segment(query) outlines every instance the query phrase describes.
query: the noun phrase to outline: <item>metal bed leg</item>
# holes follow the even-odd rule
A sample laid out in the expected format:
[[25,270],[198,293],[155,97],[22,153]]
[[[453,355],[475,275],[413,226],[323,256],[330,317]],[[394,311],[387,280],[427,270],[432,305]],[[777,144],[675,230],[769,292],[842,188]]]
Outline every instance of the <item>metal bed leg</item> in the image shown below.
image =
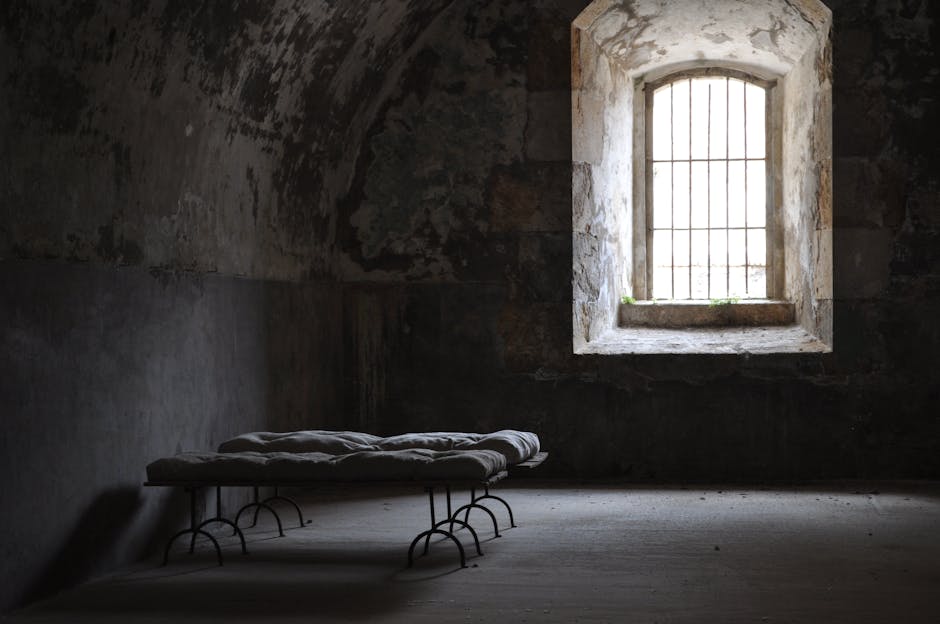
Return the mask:
[[454,524],[457,524],[469,531],[473,539],[477,554],[482,556],[483,554],[478,536],[476,532],[471,525],[465,523],[458,519],[452,517],[452,518],[441,520],[435,524],[434,529],[435,529],[446,524],[450,524],[452,530],[446,532],[453,536],[454,534],[452,528]]
[[[458,508],[451,517],[451,530],[453,530],[453,524],[457,523],[465,527],[469,527],[470,526],[467,520],[470,510],[474,508],[480,509],[489,515],[493,524],[494,530],[494,537],[499,538],[501,535],[498,529],[498,523],[495,516],[491,510],[484,506],[474,503],[469,503]],[[465,512],[465,520],[462,521],[457,518],[461,512]]]
[[[296,511],[298,516],[299,524],[301,528],[312,521],[308,520],[305,523],[300,506],[294,499],[279,494],[277,487],[274,487],[274,494],[260,502],[267,504],[274,501],[283,501],[291,505]],[[257,523],[257,516],[260,509],[256,509],[254,522],[252,526]]]
[[[488,486],[484,486],[484,495],[479,496],[475,496],[475,491],[471,489],[471,504],[476,503],[481,500],[486,499],[492,499],[497,501],[505,507],[508,513],[510,521],[510,527],[515,528],[514,518],[512,509],[508,503],[503,498],[490,494]],[[469,515],[469,508],[466,513]]]
[[[460,521],[457,517],[460,513],[462,507],[455,512],[452,509],[452,504],[451,489],[449,485],[445,485],[446,493],[447,515],[445,520],[440,521],[434,524],[432,528],[436,528],[445,524],[449,524],[449,532],[454,534],[454,525],[457,524],[469,530],[474,540],[477,551],[479,555],[483,555],[477,534],[467,521]],[[495,517],[493,517],[494,529],[496,533],[496,537],[500,537],[496,524]],[[481,507],[482,508],[489,513],[488,509]]]
[[256,524],[258,514],[262,508],[271,513],[277,524],[279,536],[283,537],[284,535],[282,524],[279,516],[275,510],[264,502],[259,502],[258,487],[254,485],[254,502],[244,505],[236,514],[233,524],[238,526],[241,514],[250,509],[255,509],[255,516],[252,528]]
[[[427,490],[429,494],[429,503],[432,531],[437,525],[436,519],[434,493],[434,487],[428,487]],[[429,547],[431,532],[426,535],[423,554],[427,555],[429,551]]]
[[[222,515],[221,494],[221,487],[216,485],[216,513],[215,517],[204,520],[198,525],[197,529],[201,529],[209,524],[218,523],[233,527],[233,535],[237,535],[240,538],[242,553],[244,555],[248,554],[246,543],[243,533],[237,525]],[[191,538],[190,553],[194,550],[196,535],[195,532]]]
[[209,533],[201,529],[202,524],[197,524],[196,509],[196,493],[199,488],[195,487],[186,487],[185,490],[189,492],[190,496],[190,527],[180,531],[173,535],[166,544],[164,551],[163,566],[167,565],[170,551],[173,543],[180,537],[188,534],[192,534],[189,553],[194,553],[195,540],[197,535],[202,535],[208,538],[213,545],[217,554],[218,565],[223,565],[221,548],[217,540]]
[[[429,507],[431,519],[431,528],[418,534],[411,543],[408,553],[408,561],[407,566],[412,568],[413,562],[414,550],[418,543],[423,539],[425,540],[425,547],[424,554],[427,554],[429,547],[430,537],[435,534],[441,535],[449,539],[454,542],[458,549],[460,560],[460,568],[466,568],[466,555],[463,546],[453,533],[439,528],[438,527],[450,522],[452,518],[448,518],[439,522],[436,520],[436,516],[434,496],[434,488],[431,486],[426,487],[429,497]],[[475,532],[467,525],[474,537],[477,550],[482,555]]]

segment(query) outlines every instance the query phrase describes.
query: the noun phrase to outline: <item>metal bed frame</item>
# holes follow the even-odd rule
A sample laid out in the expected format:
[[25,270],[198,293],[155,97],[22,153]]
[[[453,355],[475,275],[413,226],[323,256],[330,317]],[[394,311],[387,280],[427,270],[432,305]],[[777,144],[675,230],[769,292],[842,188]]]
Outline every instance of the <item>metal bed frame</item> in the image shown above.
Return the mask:
[[[269,503],[282,500],[294,507],[298,514],[300,527],[310,524],[310,520],[304,520],[300,507],[296,501],[279,493],[279,487],[314,487],[325,483],[362,484],[415,485],[415,481],[372,481],[350,482],[315,481],[280,481],[204,480],[193,481],[183,480],[148,481],[143,484],[149,487],[181,487],[190,495],[190,526],[175,533],[168,541],[164,549],[163,565],[167,565],[170,551],[174,542],[185,535],[190,535],[189,554],[194,553],[196,540],[199,535],[206,537],[214,547],[219,565],[223,565],[222,549],[217,539],[204,528],[211,524],[218,523],[230,526],[240,539],[242,554],[248,554],[245,538],[239,524],[242,514],[254,508],[255,513],[251,526],[255,526],[261,509],[268,512],[275,518],[279,536],[284,536],[283,526],[279,514]],[[454,543],[458,550],[461,568],[467,567],[465,549],[453,531],[456,527],[467,529],[472,537],[477,555],[483,555],[477,533],[467,520],[471,509],[482,509],[492,520],[496,537],[500,536],[496,518],[492,511],[477,502],[485,496],[475,497],[475,490],[481,486],[488,492],[489,487],[507,477],[508,471],[503,470],[482,481],[424,481],[424,489],[428,494],[431,527],[417,534],[409,547],[407,562],[408,568],[413,565],[415,547],[424,538],[423,555],[429,552],[430,540],[433,535],[440,535]],[[232,521],[222,514],[221,491],[222,487],[251,487],[253,492],[253,500],[240,508]],[[210,488],[216,489],[216,515],[199,522],[197,492]],[[472,490],[471,501],[453,510],[452,491],[453,487],[465,487]],[[436,488],[443,488],[445,492],[447,513],[445,518],[438,520],[435,499]],[[274,495],[261,500],[259,492],[261,487],[274,487]],[[509,511],[512,516],[508,503],[502,501]],[[465,514],[464,520],[458,519],[461,513]]]
[[[245,537],[239,525],[242,514],[253,509],[254,513],[250,527],[256,526],[260,511],[265,510],[274,517],[280,538],[284,536],[283,524],[278,513],[270,504],[277,501],[287,503],[296,511],[300,528],[310,524],[311,520],[305,520],[300,506],[294,499],[279,492],[280,487],[315,487],[325,483],[364,484],[414,485],[416,481],[311,481],[174,480],[170,481],[148,481],[143,484],[150,487],[183,487],[190,497],[190,526],[174,534],[166,543],[162,565],[167,565],[172,544],[181,536],[190,535],[189,554],[194,553],[196,540],[199,535],[207,537],[215,549],[219,566],[223,565],[222,550],[216,538],[203,528],[211,524],[222,524],[232,527],[234,535],[239,537],[243,556],[248,554]],[[412,568],[416,546],[424,539],[423,556],[428,554],[432,535],[440,535],[454,543],[458,550],[461,568],[467,567],[465,549],[455,534],[455,526],[467,529],[472,537],[477,555],[483,555],[477,533],[469,522],[469,514],[474,509],[481,509],[492,521],[495,537],[501,537],[497,520],[492,510],[479,503],[484,500],[495,500],[507,509],[511,529],[516,527],[512,508],[506,500],[490,493],[490,487],[511,475],[537,468],[548,458],[548,452],[539,452],[529,459],[514,465],[483,480],[467,481],[424,481],[424,489],[428,494],[431,527],[421,532],[413,539],[408,551],[407,566]],[[223,487],[252,487],[252,501],[242,506],[231,521],[222,515],[221,491]],[[197,519],[197,492],[204,488],[216,488],[215,516],[201,521]],[[470,502],[453,509],[452,488],[456,486],[469,488]],[[435,501],[435,490],[441,487],[445,490],[446,516],[438,521]],[[273,494],[263,499],[260,498],[260,487],[273,487]],[[484,493],[477,496],[477,490],[481,486]],[[463,520],[458,519],[461,513],[465,514]]]

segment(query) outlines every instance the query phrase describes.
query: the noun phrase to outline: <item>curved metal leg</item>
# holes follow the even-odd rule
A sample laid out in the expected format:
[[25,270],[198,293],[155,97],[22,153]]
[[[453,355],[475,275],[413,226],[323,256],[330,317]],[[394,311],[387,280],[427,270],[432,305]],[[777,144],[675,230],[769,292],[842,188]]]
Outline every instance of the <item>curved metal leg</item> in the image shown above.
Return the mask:
[[[475,547],[478,555],[482,556],[484,554],[481,549],[479,538],[475,530],[469,525],[456,518],[452,518],[439,521],[434,528],[436,528],[449,523],[452,528],[455,523],[461,525],[469,531],[474,541]],[[448,532],[453,536],[453,529]]]
[[[474,503],[476,499],[476,491],[473,487],[470,490],[470,504]],[[467,508],[465,512],[464,519],[464,523],[469,523],[469,518],[470,508]]]
[[242,513],[251,508],[255,507],[258,503],[249,503],[240,508],[236,514],[234,520],[234,524],[238,527]]
[[491,494],[487,491],[484,495],[475,498],[473,502],[485,499],[492,499],[497,501],[503,504],[507,510],[509,517],[510,521],[510,525],[513,529],[516,527],[512,510],[509,504],[502,498]]
[[[233,534],[237,534],[240,539],[241,544],[242,554],[247,554],[246,541],[243,533],[237,525],[228,519],[220,517],[208,519],[198,525],[197,530],[201,530],[205,526],[212,523],[219,523],[231,526],[234,530]],[[195,541],[195,534],[193,538],[193,544]]]
[[165,547],[163,560],[162,565],[166,566],[168,562],[168,558],[171,547],[175,540],[184,535],[188,534],[192,532],[190,529],[184,529],[173,535],[168,541]]
[[[297,502],[290,498],[282,495],[275,494],[275,495],[267,498],[262,501],[262,503],[266,504],[273,501],[283,501],[293,506],[297,513],[299,521],[299,525],[301,528],[305,526],[305,523],[301,509]],[[255,524],[257,521],[258,510],[256,510],[255,519]]]
[[[470,526],[466,519],[469,515],[470,509],[477,508],[486,512],[490,517],[493,524],[495,537],[501,537],[498,528],[498,524],[495,516],[492,511],[482,505],[473,502],[465,505],[457,509],[451,517],[449,521],[451,524],[451,530],[453,530],[453,523],[459,523],[466,527],[470,527]],[[458,520],[457,517],[461,511],[465,511],[465,520],[463,521]]]
[[452,540],[456,545],[459,552],[461,568],[466,568],[466,558],[464,548],[458,539],[451,533],[436,528],[432,528],[421,533],[415,537],[408,551],[408,568],[412,567],[413,563],[413,551],[418,542],[423,538],[429,539],[431,534],[440,534]]
[[268,505],[262,502],[252,503],[247,504],[240,509],[236,515],[233,524],[237,526],[241,516],[246,510],[253,508],[260,510],[262,508],[270,512],[274,518],[277,524],[279,536],[284,536],[284,534],[281,521],[276,511]]
[[173,536],[168,542],[165,548],[164,553],[163,566],[167,565],[170,550],[175,540],[184,535],[192,533],[192,537],[190,553],[193,553],[192,549],[194,545],[196,536],[199,534],[203,535],[210,540],[214,547],[217,555],[218,565],[223,565],[221,548],[217,541],[212,535],[207,532],[197,528],[198,529],[184,529]]

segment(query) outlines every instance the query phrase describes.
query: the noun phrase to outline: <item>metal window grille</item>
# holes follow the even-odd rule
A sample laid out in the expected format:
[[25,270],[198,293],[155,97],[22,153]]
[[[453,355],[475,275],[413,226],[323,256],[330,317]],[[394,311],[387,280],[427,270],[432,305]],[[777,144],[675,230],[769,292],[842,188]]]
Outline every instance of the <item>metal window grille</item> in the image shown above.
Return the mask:
[[770,159],[768,82],[731,72],[718,75],[709,73],[675,76],[647,86],[647,196],[648,212],[647,263],[651,297],[658,299],[764,298],[768,296],[768,231]]

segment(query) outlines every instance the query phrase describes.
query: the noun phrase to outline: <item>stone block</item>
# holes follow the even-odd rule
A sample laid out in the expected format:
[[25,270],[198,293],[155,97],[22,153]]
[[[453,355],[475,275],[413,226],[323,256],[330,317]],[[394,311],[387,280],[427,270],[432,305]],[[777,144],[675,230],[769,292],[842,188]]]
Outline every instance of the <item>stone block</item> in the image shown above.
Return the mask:
[[490,225],[493,231],[502,232],[568,231],[571,226],[571,169],[567,163],[534,163],[524,167],[499,167],[494,170],[489,182],[489,197],[492,213]]
[[570,317],[565,303],[549,304],[506,304],[499,315],[499,330],[503,347],[503,363],[509,371],[533,373],[543,368],[562,370],[570,367],[569,361],[572,353],[569,346]]
[[527,86],[530,91],[553,90],[570,90],[571,81],[570,60],[571,32],[569,24],[560,20],[536,21],[529,30],[527,65]]
[[570,110],[571,98],[569,91],[531,92],[528,97],[528,122],[525,133],[525,152],[527,159],[535,161],[569,161],[571,157],[571,114]]
[[833,231],[833,290],[835,299],[863,299],[875,297],[881,294],[888,285],[890,277],[890,265],[893,253],[894,238],[892,232],[882,229],[838,228]]
[[861,91],[857,89],[837,89],[833,93],[833,107],[839,113],[833,116],[833,133],[834,157],[841,157],[859,156],[864,157],[881,152],[888,145],[890,128],[886,98],[881,91]]
[[860,157],[834,159],[834,190],[833,195],[835,224],[840,227],[869,227],[896,226],[903,220],[905,208],[906,180],[908,167],[904,164],[896,161],[876,160]]
[[571,238],[569,234],[539,233],[522,236],[519,241],[517,261],[509,272],[512,299],[539,302],[553,302],[560,303],[571,299]]

